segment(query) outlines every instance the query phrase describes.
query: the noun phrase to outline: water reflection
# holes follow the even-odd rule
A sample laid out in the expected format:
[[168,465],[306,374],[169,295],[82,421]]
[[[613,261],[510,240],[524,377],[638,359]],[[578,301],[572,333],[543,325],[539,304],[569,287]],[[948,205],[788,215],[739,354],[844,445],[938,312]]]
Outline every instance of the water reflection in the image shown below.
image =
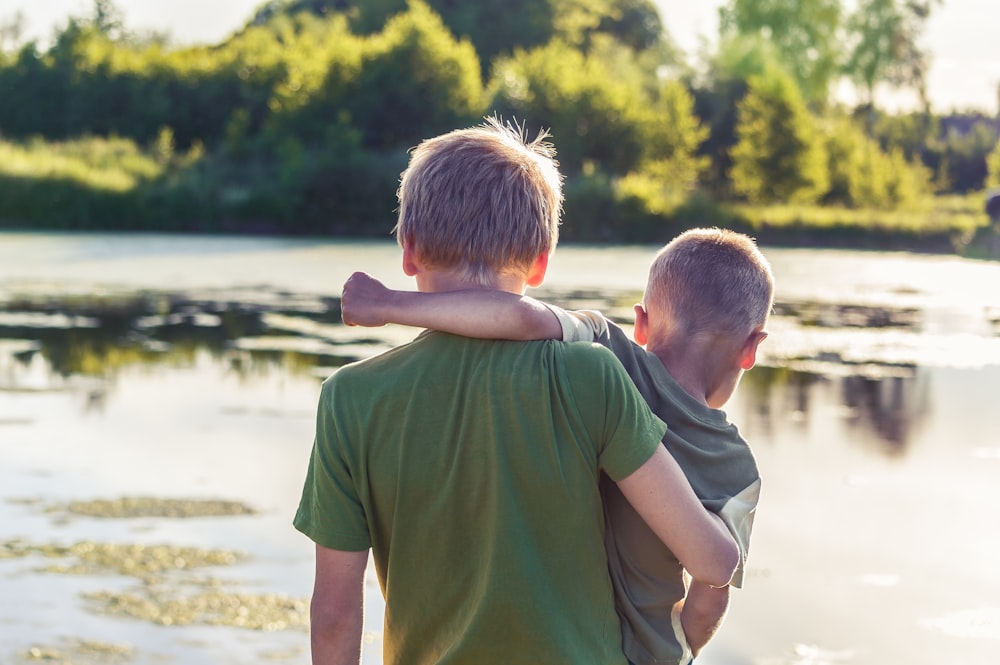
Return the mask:
[[[0,390],[59,390],[71,383],[87,391],[87,408],[101,410],[107,397],[108,385],[122,368],[135,365],[189,366],[202,351],[245,380],[259,372],[278,371],[324,377],[345,363],[371,355],[408,339],[416,331],[391,327],[379,329],[347,328],[340,323],[339,300],[260,289],[253,292],[187,293],[144,293],[12,299],[0,306],[0,369]],[[904,330],[916,337],[922,325],[921,311],[910,307],[895,308],[807,302],[778,302],[773,316],[771,354],[766,347],[759,366],[745,376],[741,391],[749,395],[756,411],[755,426],[765,433],[773,432],[775,414],[799,428],[805,428],[818,401],[825,409],[832,393],[844,421],[860,440],[873,440],[885,455],[904,454],[909,436],[928,409],[927,392],[916,363],[886,357],[887,347],[898,355],[901,345],[859,341],[860,331],[869,337],[883,331]],[[571,290],[544,294],[563,307],[599,309],[627,328],[631,324],[631,305],[642,297],[634,291]],[[817,329],[828,334],[809,337]]]
[[259,349],[240,353],[241,339],[269,340],[278,332],[264,321],[269,314],[280,313],[319,323],[339,322],[339,302],[290,297],[280,294],[248,301],[234,297],[198,298],[183,294],[137,294],[130,296],[60,298],[55,295],[44,300],[18,300],[0,305],[0,339],[8,340],[9,355],[28,373],[36,354],[42,357],[54,375],[64,378],[79,376],[111,379],[121,368],[136,365],[184,365],[192,363],[197,352],[206,351],[239,373],[246,373],[263,364],[272,364],[291,371],[307,371],[317,366],[342,364],[347,358],[307,349],[300,351],[287,344],[259,344]]

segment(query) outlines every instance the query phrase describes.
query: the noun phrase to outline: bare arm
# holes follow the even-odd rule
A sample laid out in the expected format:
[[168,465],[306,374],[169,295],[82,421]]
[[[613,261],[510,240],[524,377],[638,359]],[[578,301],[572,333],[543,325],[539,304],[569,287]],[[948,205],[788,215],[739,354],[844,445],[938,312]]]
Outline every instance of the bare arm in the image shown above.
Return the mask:
[[688,643],[695,657],[715,634],[721,625],[728,609],[730,594],[730,586],[716,588],[697,581],[692,581],[685,599],[678,602],[682,605],[681,614],[681,623]]
[[702,506],[677,463],[663,446],[658,446],[652,457],[628,477],[618,482],[619,487],[627,499],[655,533],[675,555],[694,580],[716,587],[721,587],[728,584],[739,562],[738,547],[721,520]]
[[356,665],[360,664],[363,620],[363,581],[368,559],[368,551],[350,552],[332,550],[316,544],[316,567],[314,588],[310,611],[312,658],[313,665]]
[[344,284],[341,301],[342,317],[345,324],[372,327],[393,323],[433,329],[473,338],[519,340],[558,339],[562,338],[562,327],[553,313],[537,300],[505,291],[487,289],[429,293],[392,290],[366,273],[356,272]]

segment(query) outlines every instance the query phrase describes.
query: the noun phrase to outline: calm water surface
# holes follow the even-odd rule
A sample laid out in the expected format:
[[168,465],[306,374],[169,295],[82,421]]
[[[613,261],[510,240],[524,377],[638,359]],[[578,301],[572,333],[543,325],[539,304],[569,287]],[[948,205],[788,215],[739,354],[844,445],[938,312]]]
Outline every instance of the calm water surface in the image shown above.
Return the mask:
[[[392,243],[146,235],[0,234],[0,599],[0,663],[56,662],[161,664],[308,663],[308,639],[301,612],[312,581],[312,546],[290,526],[311,442],[318,383],[338,366],[413,338],[412,328],[348,329],[339,324],[338,289],[350,272],[362,268],[398,287],[413,287],[399,270],[399,252]],[[725,409],[754,446],[765,482],[745,589],[735,592],[726,625],[698,662],[708,665],[934,664],[993,665],[1000,645],[1000,513],[994,493],[1000,479],[1000,444],[993,416],[1000,404],[1000,264],[911,255],[764,248],[774,267],[779,298],[762,359]],[[559,248],[540,296],[570,307],[598,307],[627,323],[656,247],[566,247]],[[164,514],[146,510],[107,516],[89,514],[73,502],[104,502],[125,497],[155,502],[227,500],[252,509],[253,514]],[[143,570],[141,553],[111,563],[89,559],[85,553],[109,545],[173,548],[156,571]],[[368,581],[365,663],[380,663],[381,599],[373,577]],[[198,551],[240,553],[228,564],[198,566]],[[257,626],[251,619],[273,612],[275,619]]]

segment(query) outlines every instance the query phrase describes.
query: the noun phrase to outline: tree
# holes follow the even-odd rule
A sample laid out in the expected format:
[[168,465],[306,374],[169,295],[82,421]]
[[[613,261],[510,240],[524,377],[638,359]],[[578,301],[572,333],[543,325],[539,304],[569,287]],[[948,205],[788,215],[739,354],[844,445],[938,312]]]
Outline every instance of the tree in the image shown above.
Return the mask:
[[[655,3],[651,0],[477,0],[473,1],[425,0],[427,4],[456,36],[471,40],[479,57],[484,78],[496,58],[513,54],[516,49],[530,50],[543,45],[555,37],[586,51],[594,35],[610,35],[636,52],[658,47],[664,40],[663,26]],[[366,35],[379,33],[392,17],[407,10],[409,0],[269,0],[257,12],[250,25],[265,25],[281,15],[309,12],[319,15],[338,13],[348,18],[353,31]]]
[[9,51],[13,51],[20,47],[24,34],[26,17],[22,11],[18,11],[11,16],[0,19],[0,55]]
[[1000,187],[1000,141],[994,147],[987,157],[988,170],[987,187]]
[[619,0],[610,4],[608,13],[602,17],[597,29],[600,33],[613,35],[619,42],[628,46],[636,53],[659,47],[665,40],[664,27],[657,6],[650,0]]
[[644,149],[643,125],[640,116],[649,105],[649,99],[640,83],[625,75],[612,76],[605,60],[584,53],[560,40],[554,40],[545,46],[529,51],[518,51],[511,57],[498,61],[492,83],[494,108],[498,112],[525,122],[532,133],[539,128],[550,129],[562,169],[569,174],[577,174],[592,164],[612,174],[623,174],[635,168],[641,161]]
[[823,202],[858,207],[892,209],[910,205],[928,193],[930,177],[929,172],[917,159],[908,159],[897,145],[884,152],[876,140],[867,136],[860,121],[846,117],[829,118],[825,128],[830,184]]
[[859,0],[856,10],[847,18],[848,56],[844,65],[844,72],[865,95],[864,104],[873,107],[876,87],[883,82],[897,88],[909,88],[915,90],[926,107],[929,103],[927,98],[925,77],[928,65],[928,56],[918,43],[933,3],[942,0]]
[[786,75],[776,74],[769,77],[754,77],[750,82],[749,92],[738,105],[737,143],[732,152],[733,166],[730,173],[735,191],[752,203],[772,203],[777,202],[810,203],[826,192],[829,185],[824,145],[815,124],[793,80]]
[[341,108],[349,112],[353,125],[362,131],[367,147],[380,149],[412,146],[421,139],[470,123],[482,115],[485,105],[479,62],[472,44],[468,40],[455,38],[429,6],[418,0],[412,0],[408,11],[392,18],[381,33],[372,37],[364,50],[360,70],[353,89],[340,102]]
[[826,102],[831,84],[839,70],[841,14],[840,0],[730,0],[729,4],[720,9],[720,38],[737,35],[762,37],[774,45],[784,66],[793,76],[808,101],[822,105]]
[[662,83],[655,100],[649,107],[649,114],[646,118],[646,124],[642,170],[661,177],[663,188],[674,192],[687,194],[694,189],[707,166],[708,159],[698,154],[699,148],[708,136],[708,129],[704,127],[694,112],[694,99],[686,87],[680,80],[667,80]]
[[732,165],[731,152],[736,142],[737,108],[740,101],[747,93],[748,81],[755,77],[767,77],[782,72],[789,76],[774,45],[759,35],[732,35],[721,40],[715,52],[708,61],[708,70],[693,91],[697,116],[706,123],[710,133],[699,151],[709,159],[708,171],[703,175],[703,184],[718,195],[727,196],[731,185],[729,177]]

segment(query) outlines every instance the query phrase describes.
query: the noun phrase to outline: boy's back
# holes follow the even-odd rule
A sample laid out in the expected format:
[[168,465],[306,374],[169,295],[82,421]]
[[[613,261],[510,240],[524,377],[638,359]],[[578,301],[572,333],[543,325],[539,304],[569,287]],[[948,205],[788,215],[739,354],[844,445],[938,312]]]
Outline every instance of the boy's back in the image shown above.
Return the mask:
[[[650,456],[663,427],[649,415],[618,362],[604,349],[554,343],[487,342],[427,332],[412,343],[337,372],[324,386],[317,429],[317,459],[311,467],[296,526],[322,545],[336,549],[373,549],[378,577],[387,600],[385,662],[488,662],[501,652],[505,662],[624,662],[602,537],[601,500],[597,481],[602,470],[615,479],[630,474]],[[427,635],[455,637],[428,644]]]

